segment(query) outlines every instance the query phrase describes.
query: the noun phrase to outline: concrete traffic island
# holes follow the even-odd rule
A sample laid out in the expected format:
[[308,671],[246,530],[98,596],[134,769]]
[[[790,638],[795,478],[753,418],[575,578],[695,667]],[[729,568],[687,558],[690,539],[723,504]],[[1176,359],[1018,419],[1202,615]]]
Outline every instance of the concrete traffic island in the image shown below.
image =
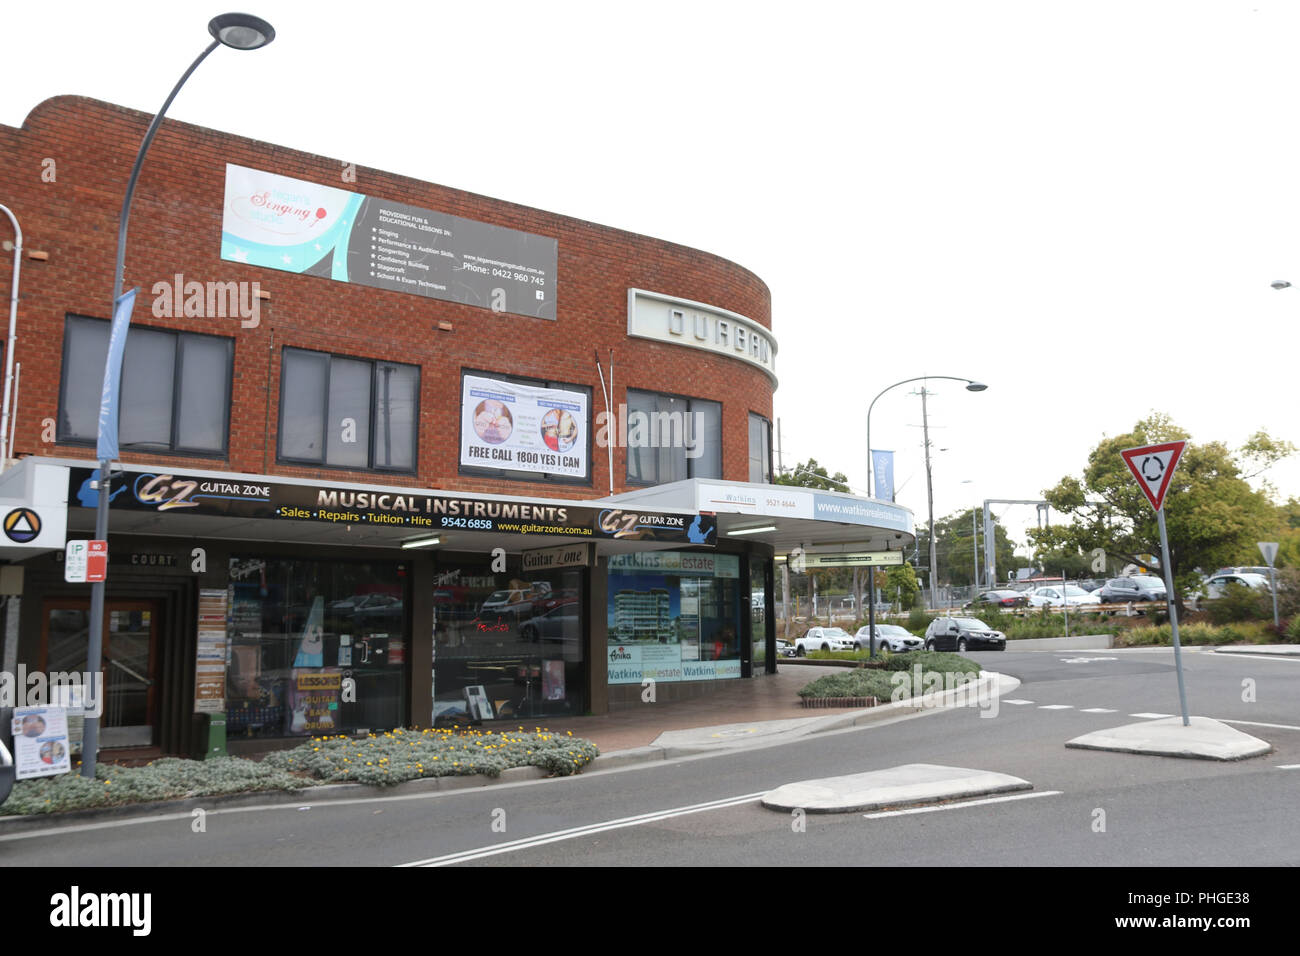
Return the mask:
[[802,810],[807,813],[843,813],[912,806],[993,794],[1030,790],[1033,786],[1025,780],[1004,774],[972,769],[917,763],[876,771],[786,784],[764,795],[761,801],[763,806],[778,811]]
[[1176,716],[1135,723],[1083,735],[1067,742],[1065,747],[1138,754],[1228,761],[1244,759],[1268,753],[1274,748],[1268,743],[1211,718],[1191,716],[1189,726],[1184,726],[1181,717]]

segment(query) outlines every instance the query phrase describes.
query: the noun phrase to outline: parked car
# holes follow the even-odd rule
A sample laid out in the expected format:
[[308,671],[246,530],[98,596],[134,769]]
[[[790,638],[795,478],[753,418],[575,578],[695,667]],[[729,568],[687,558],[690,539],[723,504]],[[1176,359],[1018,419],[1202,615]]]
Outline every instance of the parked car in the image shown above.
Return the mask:
[[1238,574],[1217,574],[1208,579],[1203,586],[1206,600],[1216,600],[1224,596],[1229,585],[1235,584],[1271,594],[1271,589],[1267,578],[1259,574],[1240,573]]
[[779,637],[776,642],[776,651],[779,656],[790,657],[795,656],[796,650],[794,644]]
[[796,656],[803,657],[810,651],[821,650],[825,651],[846,650],[853,650],[855,646],[854,639],[840,627],[813,627],[803,636],[795,641]]
[[1269,578],[1271,569],[1266,566],[1242,566],[1238,567],[1228,567],[1217,569],[1214,576],[1230,574],[1256,574],[1265,578]]
[[[876,650],[887,649],[893,652],[904,652],[922,648],[924,642],[899,625],[880,624],[876,626]],[[870,649],[869,626],[862,626],[855,635],[855,645],[858,650]]]
[[1006,638],[1003,633],[992,629],[983,622],[974,618],[936,618],[927,629],[924,646],[926,650],[953,651],[962,652],[979,649],[1006,650]]
[[1096,593],[1102,603],[1121,603],[1155,601],[1163,602],[1167,600],[1167,594],[1164,582],[1159,578],[1147,575],[1134,575],[1111,579]]
[[1073,585],[1040,587],[1031,592],[1028,599],[1031,607],[1052,607],[1094,605],[1098,605],[1102,602],[1099,597]]
[[1009,589],[1001,589],[982,592],[976,600],[966,603],[965,608],[969,609],[978,605],[990,605],[1005,608],[1010,608],[1028,606],[1029,602],[1028,597],[1025,593]]

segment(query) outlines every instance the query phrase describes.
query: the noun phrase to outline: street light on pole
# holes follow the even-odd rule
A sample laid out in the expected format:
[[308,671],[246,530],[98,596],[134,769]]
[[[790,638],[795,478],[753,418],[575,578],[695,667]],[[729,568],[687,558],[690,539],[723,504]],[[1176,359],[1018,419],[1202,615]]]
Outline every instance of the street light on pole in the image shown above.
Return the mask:
[[[935,581],[936,549],[934,535],[933,504],[929,441],[928,435],[927,391],[923,385],[921,392],[922,398],[928,509],[930,580],[930,604],[932,608],[935,603]],[[875,396],[869,405],[867,418],[868,474],[868,496],[872,494],[871,452],[870,431],[871,412],[876,401],[886,392],[900,385],[918,381],[927,381],[931,379],[945,379],[966,382],[966,390],[979,393],[989,388],[986,384],[963,377],[934,375],[914,377],[900,381],[888,386]],[[874,629],[874,612],[871,616],[870,624]]]
[[[268,22],[247,14],[231,13],[214,17],[207,26],[213,40],[193,62],[173,88],[149,126],[141,143],[129,176],[120,214],[117,249],[113,278],[112,314],[116,317],[122,295],[125,250],[131,203],[145,156],[168,109],[183,85],[208,55],[221,44],[237,50],[256,50],[272,42],[276,33]],[[110,346],[105,369],[100,421],[101,448],[115,447],[117,436],[116,420],[107,420],[116,413],[116,385],[120,375],[122,353]],[[87,663],[89,675],[99,675],[102,664],[103,621],[105,582],[98,581],[92,584]],[[98,496],[96,515],[95,536],[97,540],[107,540],[112,456],[100,452],[98,478],[94,486]],[[99,717],[93,714],[86,717],[84,723],[82,777],[92,778],[95,774],[99,733]],[[125,322],[120,335],[125,336]]]

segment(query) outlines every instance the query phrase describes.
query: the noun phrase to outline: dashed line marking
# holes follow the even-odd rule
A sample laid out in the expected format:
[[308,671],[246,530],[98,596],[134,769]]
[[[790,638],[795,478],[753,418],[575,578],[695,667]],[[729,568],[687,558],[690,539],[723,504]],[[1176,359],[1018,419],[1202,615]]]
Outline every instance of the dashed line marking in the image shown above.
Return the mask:
[[1080,711],[1084,713],[1116,713],[1117,711],[1113,709],[1101,708],[1087,708]]
[[1041,705],[1039,709],[1056,710],[1073,709],[1073,705],[1055,704],[1051,705]]
[[1167,718],[1175,715],[1163,713],[1144,712],[1128,714],[1129,716],[1137,718],[1156,719]]
[[1022,699],[1008,699],[1000,702],[1004,704],[1019,705],[1030,705],[1035,703],[1034,701]]

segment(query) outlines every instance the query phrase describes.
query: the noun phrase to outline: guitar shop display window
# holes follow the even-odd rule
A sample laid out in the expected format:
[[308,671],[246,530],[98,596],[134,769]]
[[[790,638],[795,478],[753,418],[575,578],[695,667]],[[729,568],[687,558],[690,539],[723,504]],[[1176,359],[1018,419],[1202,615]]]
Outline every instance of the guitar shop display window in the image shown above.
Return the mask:
[[469,720],[529,718],[584,713],[585,664],[584,575],[578,568],[522,573],[519,556],[511,556],[505,572],[493,572],[487,555],[440,555],[434,586],[434,720],[438,724],[464,723]]
[[232,737],[293,737],[392,729],[407,724],[408,648],[406,566],[397,562],[343,562],[233,556],[230,563],[227,681],[227,734]]

